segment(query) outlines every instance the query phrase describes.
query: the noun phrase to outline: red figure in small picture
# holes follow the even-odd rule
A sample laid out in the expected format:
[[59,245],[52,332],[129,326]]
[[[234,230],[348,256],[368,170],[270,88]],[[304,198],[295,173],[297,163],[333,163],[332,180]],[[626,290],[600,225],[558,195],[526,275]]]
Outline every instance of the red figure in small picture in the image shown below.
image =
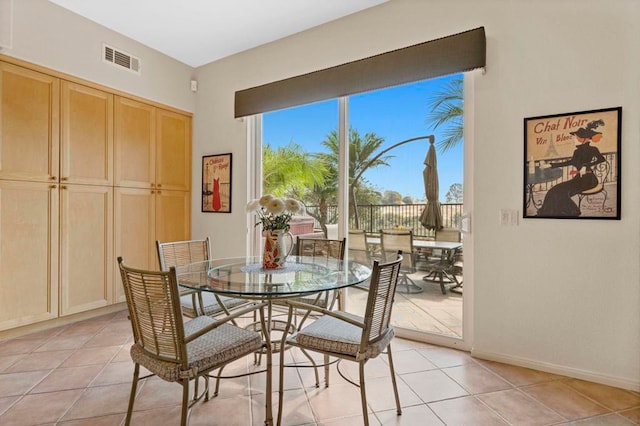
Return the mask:
[[213,195],[212,206],[214,211],[216,211],[220,210],[221,206],[220,194],[219,185],[219,178],[214,178],[213,181]]

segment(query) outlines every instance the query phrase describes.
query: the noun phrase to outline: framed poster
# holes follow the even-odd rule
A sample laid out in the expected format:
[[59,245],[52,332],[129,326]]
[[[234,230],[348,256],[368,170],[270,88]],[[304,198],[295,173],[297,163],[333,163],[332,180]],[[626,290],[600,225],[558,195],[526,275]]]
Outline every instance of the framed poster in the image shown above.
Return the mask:
[[620,219],[621,112],[621,107],[579,112],[524,118],[524,188],[523,218],[592,219]]
[[232,153],[215,155],[203,156],[202,167],[202,212],[231,213],[231,179]]

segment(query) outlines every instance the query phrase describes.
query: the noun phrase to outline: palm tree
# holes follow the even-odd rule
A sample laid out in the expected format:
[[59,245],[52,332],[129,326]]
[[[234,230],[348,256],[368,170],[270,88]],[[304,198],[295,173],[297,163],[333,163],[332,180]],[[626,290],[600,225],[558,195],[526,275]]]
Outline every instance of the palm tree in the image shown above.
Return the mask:
[[443,154],[463,140],[463,78],[451,79],[448,85],[428,98],[428,107],[431,111],[427,116],[426,122],[434,129],[444,124],[448,125],[443,132],[444,138],[437,143],[438,147]]
[[286,196],[297,193],[305,188],[310,188],[317,184],[322,185],[324,182],[324,177],[326,170],[324,164],[305,152],[300,145],[291,142],[287,145],[273,150],[269,144],[263,145],[263,193],[271,193],[277,196]]
[[[356,195],[358,191],[365,189],[365,182],[362,176],[365,171],[369,169],[381,166],[389,166],[387,161],[394,156],[382,156],[377,152],[384,142],[384,138],[378,136],[374,133],[366,133],[363,138],[356,129],[349,129],[349,172],[350,216],[353,215],[356,228],[359,228],[359,217],[357,207],[357,199]],[[333,164],[337,166],[339,153],[339,140],[337,131],[332,131],[321,144],[329,149],[329,153],[324,153],[318,154],[321,158],[324,156],[326,164]]]

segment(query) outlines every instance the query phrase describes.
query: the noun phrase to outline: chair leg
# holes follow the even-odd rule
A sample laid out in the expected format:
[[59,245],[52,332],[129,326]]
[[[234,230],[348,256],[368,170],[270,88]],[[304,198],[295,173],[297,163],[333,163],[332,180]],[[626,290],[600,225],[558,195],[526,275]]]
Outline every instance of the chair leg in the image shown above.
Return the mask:
[[359,364],[359,376],[360,388],[362,408],[364,424],[365,426],[369,426],[366,394],[365,383],[364,362],[360,361]]
[[396,378],[392,355],[391,345],[389,344],[387,347],[387,351],[388,355],[389,365],[393,388],[396,402],[397,412],[398,416],[402,414],[401,404],[400,403],[398,391]]
[[186,426],[188,422],[189,406],[189,379],[182,379],[183,393],[182,403],[181,418],[181,426]]
[[135,363],[131,390],[125,423],[125,426],[129,426],[130,424],[134,403],[136,393],[137,389],[137,385],[139,380],[139,371],[140,367],[138,363]]
[[286,339],[286,333],[284,333],[282,338],[281,349],[279,355],[280,360],[279,369],[279,381],[278,404],[278,408],[277,425],[281,425],[282,417],[283,405],[284,383],[284,359],[285,353],[284,346]]
[[330,369],[329,362],[330,360],[329,355],[324,354],[324,364],[325,382],[325,386],[328,387],[329,387],[329,377]]

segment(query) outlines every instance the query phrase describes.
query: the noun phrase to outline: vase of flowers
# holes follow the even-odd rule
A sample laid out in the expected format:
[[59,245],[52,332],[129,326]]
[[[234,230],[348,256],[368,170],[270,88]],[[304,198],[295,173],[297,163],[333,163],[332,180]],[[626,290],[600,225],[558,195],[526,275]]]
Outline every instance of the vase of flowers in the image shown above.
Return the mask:
[[293,247],[293,237],[289,231],[290,226],[289,223],[293,214],[303,212],[305,207],[299,201],[292,198],[280,198],[276,197],[271,194],[267,194],[259,199],[253,200],[247,204],[247,212],[256,212],[258,219],[255,226],[262,225],[263,233],[265,237],[265,244],[263,252],[263,268],[268,269],[276,269],[284,267],[287,258]]

